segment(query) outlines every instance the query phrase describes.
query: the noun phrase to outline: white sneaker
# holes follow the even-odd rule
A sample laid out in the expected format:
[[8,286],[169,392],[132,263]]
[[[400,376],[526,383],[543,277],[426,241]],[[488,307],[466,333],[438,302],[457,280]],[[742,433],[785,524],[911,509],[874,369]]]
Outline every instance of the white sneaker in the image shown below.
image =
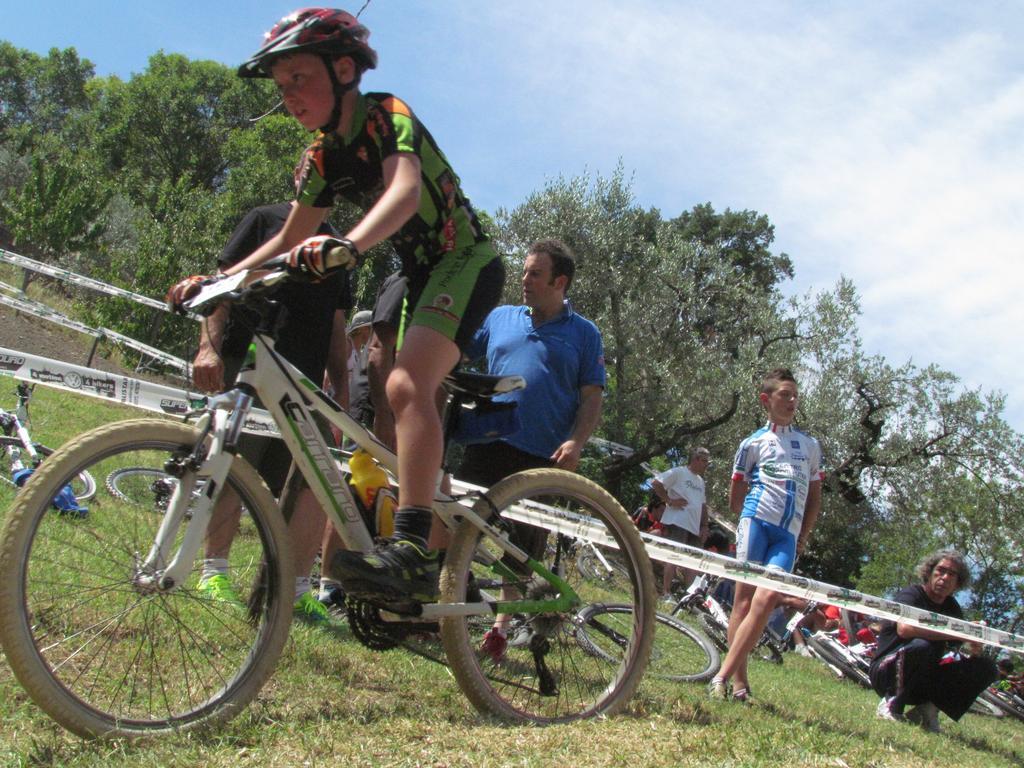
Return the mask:
[[800,655],[807,658],[814,658],[813,652],[805,645],[796,645],[795,652]]
[[891,707],[892,697],[883,697],[876,709],[876,716],[880,719],[897,722],[904,721],[904,716],[893,711]]
[[906,714],[906,719],[910,722],[920,726],[925,730],[932,733],[940,733],[940,728],[938,715],[939,711],[935,704],[931,702],[925,702],[910,709]]

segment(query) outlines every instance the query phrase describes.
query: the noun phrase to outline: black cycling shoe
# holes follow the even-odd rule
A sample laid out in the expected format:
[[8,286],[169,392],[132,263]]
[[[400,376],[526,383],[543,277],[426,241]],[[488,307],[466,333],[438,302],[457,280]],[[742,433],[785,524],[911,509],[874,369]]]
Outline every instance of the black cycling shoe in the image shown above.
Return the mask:
[[341,583],[346,593],[363,599],[380,601],[413,600],[420,602],[436,602],[439,593],[438,582],[441,561],[438,551],[427,549],[405,539],[392,539],[368,554],[344,550],[338,551],[332,559],[330,571]]

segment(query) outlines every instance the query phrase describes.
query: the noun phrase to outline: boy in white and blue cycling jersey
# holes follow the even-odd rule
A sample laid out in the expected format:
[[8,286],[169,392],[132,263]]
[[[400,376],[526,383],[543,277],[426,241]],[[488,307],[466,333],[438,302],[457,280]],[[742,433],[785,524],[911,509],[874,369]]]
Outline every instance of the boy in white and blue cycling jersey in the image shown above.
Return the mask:
[[[768,414],[768,423],[742,442],[736,455],[729,496],[731,512],[740,517],[737,533],[737,559],[791,572],[797,556],[803,551],[820,512],[822,471],[820,445],[816,439],[793,427],[798,395],[796,379],[788,369],[778,368],[765,375],[759,397]],[[728,634],[729,651],[709,689],[712,698],[727,699],[729,680],[733,682],[733,699],[748,702],[751,697],[747,671],[748,654],[756,644],[778,599],[778,593],[766,588],[737,583]]]

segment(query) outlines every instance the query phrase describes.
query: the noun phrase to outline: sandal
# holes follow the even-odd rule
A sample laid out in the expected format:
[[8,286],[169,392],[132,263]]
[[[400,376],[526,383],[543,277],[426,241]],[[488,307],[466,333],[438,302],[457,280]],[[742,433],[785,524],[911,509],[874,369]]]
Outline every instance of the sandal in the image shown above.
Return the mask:
[[748,686],[733,690],[733,699],[736,701],[749,704],[753,702],[753,697],[751,689]]

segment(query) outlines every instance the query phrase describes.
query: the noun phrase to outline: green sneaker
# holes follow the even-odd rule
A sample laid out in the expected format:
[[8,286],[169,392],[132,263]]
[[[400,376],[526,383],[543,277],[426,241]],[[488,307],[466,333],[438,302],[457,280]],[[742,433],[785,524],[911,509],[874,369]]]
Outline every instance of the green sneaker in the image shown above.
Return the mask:
[[215,574],[200,580],[197,588],[197,592],[208,599],[243,606],[242,602],[227,576],[223,574]]
[[308,624],[317,625],[329,623],[330,619],[329,613],[327,607],[320,602],[311,592],[306,592],[295,602],[293,610],[293,617]]

